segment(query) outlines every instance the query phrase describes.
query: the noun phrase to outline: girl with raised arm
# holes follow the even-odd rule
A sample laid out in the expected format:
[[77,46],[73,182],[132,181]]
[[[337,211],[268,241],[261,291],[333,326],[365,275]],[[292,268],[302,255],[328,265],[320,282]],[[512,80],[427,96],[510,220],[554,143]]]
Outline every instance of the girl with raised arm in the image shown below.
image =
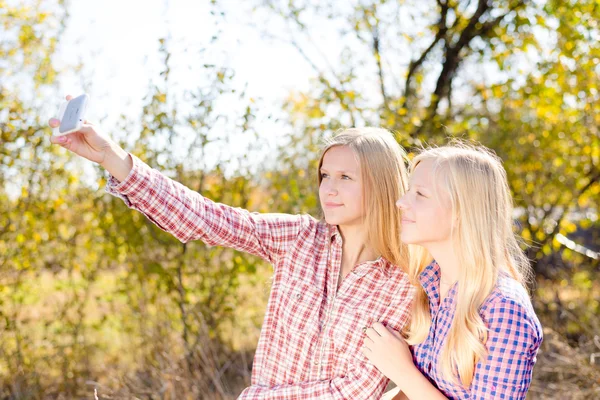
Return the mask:
[[[106,191],[123,199],[126,205],[146,215],[151,221],[183,242],[201,240],[210,245],[226,246],[262,257],[274,266],[273,282],[253,366],[251,384],[238,398],[245,399],[379,399],[389,380],[370,363],[360,351],[366,328],[377,320],[396,330],[402,330],[407,320],[414,292],[407,275],[407,249],[400,241],[400,215],[393,202],[404,194],[407,181],[404,152],[389,132],[378,128],[346,129],[329,141],[324,148],[319,163],[319,196],[324,218],[319,220],[307,215],[261,214],[216,203],[163,175],[124,150],[102,133],[98,126],[86,122],[80,131],[50,140],[74,153],[100,164],[110,173]],[[60,122],[54,119],[49,124],[55,126]]]

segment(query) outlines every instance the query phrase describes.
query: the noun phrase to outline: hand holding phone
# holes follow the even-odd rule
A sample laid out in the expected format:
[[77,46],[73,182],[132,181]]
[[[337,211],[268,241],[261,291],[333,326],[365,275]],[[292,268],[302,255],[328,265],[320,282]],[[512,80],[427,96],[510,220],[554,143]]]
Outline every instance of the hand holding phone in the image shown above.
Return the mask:
[[108,137],[102,133],[99,127],[82,118],[85,113],[85,109],[87,106],[88,96],[84,94],[75,98],[69,95],[66,98],[67,101],[61,105],[58,116],[49,120],[50,127],[53,128],[53,135],[50,143],[59,144],[72,152],[93,162],[102,163],[106,157],[106,153],[114,147],[114,142]]
[[69,99],[61,104],[57,117],[60,121],[60,125],[54,128],[53,135],[56,136],[60,136],[75,132],[81,129],[85,120],[85,115],[89,101],[89,97],[86,93],[77,97]]
[[[50,139],[51,143],[57,144],[78,155],[91,161],[98,163],[108,170],[110,173],[120,181],[127,177],[132,167],[132,161],[127,152],[116,143],[103,133],[100,127],[83,119],[83,114],[86,110],[81,108],[81,103],[72,101],[76,100],[69,95],[66,99],[68,104],[71,103],[72,111],[68,111],[69,105],[66,103],[62,114],[63,119],[51,118],[48,123],[55,133]],[[83,98],[85,105],[87,105],[87,99]]]

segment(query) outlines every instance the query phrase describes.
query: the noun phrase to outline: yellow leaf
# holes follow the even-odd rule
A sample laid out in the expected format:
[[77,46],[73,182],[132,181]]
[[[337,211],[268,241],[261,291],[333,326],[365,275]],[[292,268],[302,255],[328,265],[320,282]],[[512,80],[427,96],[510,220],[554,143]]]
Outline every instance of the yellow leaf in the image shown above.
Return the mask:
[[410,121],[412,125],[420,126],[421,124],[421,122],[419,118],[417,117],[412,117]]

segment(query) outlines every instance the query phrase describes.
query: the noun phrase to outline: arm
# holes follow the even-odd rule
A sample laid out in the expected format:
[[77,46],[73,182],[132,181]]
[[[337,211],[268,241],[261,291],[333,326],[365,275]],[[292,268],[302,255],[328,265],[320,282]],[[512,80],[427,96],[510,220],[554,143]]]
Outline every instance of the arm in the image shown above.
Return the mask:
[[399,374],[391,379],[395,382],[399,382],[403,385],[402,390],[393,400],[414,399],[446,400],[448,398],[443,394],[413,365],[413,367],[401,375]]
[[[534,312],[512,300],[500,299],[484,313],[484,318],[489,330],[486,345],[488,353],[485,361],[477,363],[471,385],[471,399],[482,400],[498,398],[516,400],[525,400],[530,383],[536,355],[542,340],[542,331]],[[387,376],[395,383],[409,399],[445,399],[444,395],[415,367],[407,344],[399,334],[378,323],[366,331],[370,341],[365,340],[364,354]]]
[[279,385],[274,387],[252,386],[245,389],[238,398],[238,400],[248,400],[259,399],[268,400],[309,399],[323,399],[332,400],[355,399],[367,400],[380,398],[388,382],[382,375],[371,363],[362,365],[356,372],[344,377],[335,378],[331,380],[325,381],[304,382],[295,384],[285,385]]
[[[50,142],[60,145],[73,153],[103,166],[111,175],[107,189],[108,193],[121,197],[129,207],[144,213],[151,221],[183,242],[199,239],[210,245],[218,245],[230,247],[257,255],[273,263],[297,238],[301,230],[313,221],[309,216],[295,216],[279,214],[265,214],[251,213],[245,210],[215,203],[152,169],[135,157],[129,155],[95,125],[85,121],[81,130],[64,136],[52,137]],[[61,122],[52,118],[49,123],[53,128]]]
[[273,263],[286,251],[289,245],[296,241],[301,231],[313,222],[309,216],[252,213],[246,210],[213,202],[196,192],[150,168],[135,156],[130,156],[133,166],[127,177],[119,183],[115,177],[109,178],[106,191],[123,199],[127,206],[141,212],[160,228],[172,234],[181,241],[201,240],[207,244],[229,247],[259,256]]
[[526,308],[511,299],[501,299],[492,305],[484,315],[489,329],[486,345],[488,352],[486,360],[477,364],[471,388],[471,399],[507,398],[518,400],[524,400],[530,385],[537,352],[541,344],[542,338],[541,326],[532,310]]
[[414,364],[411,352],[408,345],[400,333],[378,322],[366,331],[367,338],[361,351],[379,370],[393,381],[402,392],[397,395],[394,399],[398,398],[442,400],[447,399],[417,368]]

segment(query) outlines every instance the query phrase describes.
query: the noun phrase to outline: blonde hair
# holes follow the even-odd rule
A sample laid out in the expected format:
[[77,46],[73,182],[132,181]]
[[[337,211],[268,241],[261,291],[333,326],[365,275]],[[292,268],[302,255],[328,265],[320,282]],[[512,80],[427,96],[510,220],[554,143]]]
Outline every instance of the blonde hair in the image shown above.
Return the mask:
[[[479,309],[496,285],[500,271],[504,271],[525,286],[531,275],[529,262],[519,246],[519,242],[513,231],[512,200],[505,171],[499,158],[484,146],[475,146],[462,142],[455,142],[448,146],[425,149],[413,159],[411,173],[423,160],[433,160],[432,176],[435,186],[447,192],[451,201],[453,226],[452,237],[461,268],[459,272],[455,314],[441,356],[441,371],[446,379],[458,383],[457,374],[461,384],[467,387],[471,384],[476,363],[486,359],[487,328],[479,313]],[[428,298],[418,279],[423,270],[432,260],[431,255],[421,246],[410,246],[409,274],[417,289],[410,323],[406,329],[407,342],[414,345],[423,342],[428,335],[431,323]]]
[[[366,212],[365,220],[367,235],[367,241],[366,245],[372,248],[393,264],[406,270],[408,263],[408,253],[407,246],[400,241],[400,229],[401,215],[395,206],[395,202],[406,192],[408,183],[408,174],[406,166],[406,153],[394,138],[391,132],[381,128],[349,128],[341,131],[332,138],[326,141],[321,154],[318,165],[318,172],[321,169],[325,153],[334,146],[346,146],[352,150],[359,163],[363,185],[363,199]],[[320,172],[317,179],[320,186],[322,180]]]

